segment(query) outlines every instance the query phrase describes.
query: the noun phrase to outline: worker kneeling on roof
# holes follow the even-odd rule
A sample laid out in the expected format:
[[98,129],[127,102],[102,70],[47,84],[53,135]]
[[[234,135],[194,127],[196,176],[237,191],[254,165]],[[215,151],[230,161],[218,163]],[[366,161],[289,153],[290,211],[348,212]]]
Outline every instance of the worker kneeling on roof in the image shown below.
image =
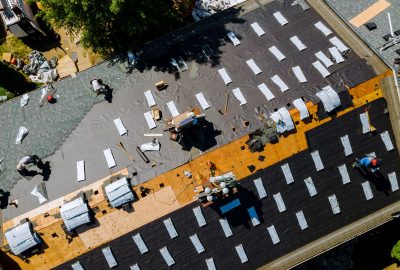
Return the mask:
[[357,157],[356,162],[354,162],[352,167],[355,168],[355,167],[360,168],[370,168],[372,173],[373,172],[378,171],[382,163],[382,160],[370,155],[367,155],[360,159],[358,159]]
[[90,81],[90,83],[94,92],[97,94],[103,94],[107,93],[107,91],[106,87],[102,82],[100,79],[94,79]]

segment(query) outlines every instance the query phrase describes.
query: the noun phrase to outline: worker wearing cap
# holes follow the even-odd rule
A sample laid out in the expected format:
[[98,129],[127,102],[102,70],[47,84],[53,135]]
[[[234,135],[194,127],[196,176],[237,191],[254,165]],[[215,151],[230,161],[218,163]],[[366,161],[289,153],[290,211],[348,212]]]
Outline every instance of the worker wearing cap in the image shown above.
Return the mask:
[[94,79],[90,81],[90,83],[92,86],[93,91],[97,94],[106,93],[106,89],[104,85],[102,84],[101,80],[97,79]]
[[26,165],[30,164],[34,164],[35,165],[41,163],[42,163],[39,157],[35,155],[30,155],[26,156],[23,156],[25,157],[21,158],[16,167],[18,172],[22,174],[28,172]]
[[354,167],[361,168],[370,168],[372,172],[374,172],[378,170],[381,165],[382,161],[381,160],[371,156],[364,156],[364,157],[360,159],[356,159],[356,161],[353,165],[353,169]]

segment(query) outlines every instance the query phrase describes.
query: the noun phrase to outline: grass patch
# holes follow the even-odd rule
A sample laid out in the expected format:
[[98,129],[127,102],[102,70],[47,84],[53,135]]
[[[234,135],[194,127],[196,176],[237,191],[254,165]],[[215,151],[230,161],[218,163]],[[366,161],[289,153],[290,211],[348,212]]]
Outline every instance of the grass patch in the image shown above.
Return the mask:
[[41,84],[28,81],[26,75],[16,70],[1,62],[0,63],[0,75],[1,73],[0,82],[0,95],[7,95],[8,98],[12,98],[16,96],[20,95],[33,90],[40,86]]
[[2,57],[3,53],[12,53],[13,56],[25,59],[29,58],[28,57],[29,53],[32,49],[30,48],[19,39],[13,36],[8,36],[5,40],[0,46],[0,54]]

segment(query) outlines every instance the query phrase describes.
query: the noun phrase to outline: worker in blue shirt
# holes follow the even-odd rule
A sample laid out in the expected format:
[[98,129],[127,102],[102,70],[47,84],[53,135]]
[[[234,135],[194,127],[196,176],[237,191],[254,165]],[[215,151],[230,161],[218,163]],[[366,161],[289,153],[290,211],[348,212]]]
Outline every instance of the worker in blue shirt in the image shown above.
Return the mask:
[[360,168],[370,168],[372,172],[378,171],[380,166],[381,166],[382,162],[381,160],[376,158],[376,157],[368,155],[367,155],[359,159],[357,157],[356,162],[354,162],[352,167],[355,168],[355,167]]

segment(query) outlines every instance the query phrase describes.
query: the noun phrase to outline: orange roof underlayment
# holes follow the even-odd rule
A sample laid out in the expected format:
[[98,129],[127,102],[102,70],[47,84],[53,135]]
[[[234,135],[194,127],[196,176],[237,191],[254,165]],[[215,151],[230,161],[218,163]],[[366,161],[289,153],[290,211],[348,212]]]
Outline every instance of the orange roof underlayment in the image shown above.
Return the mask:
[[[18,217],[3,223],[3,231],[18,224],[22,218],[29,218],[45,244],[46,248],[40,253],[33,255],[26,262],[15,256],[9,255],[24,269],[49,269],[74,258],[92,249],[174,211],[194,201],[194,187],[212,175],[207,164],[210,160],[216,167],[217,175],[226,172],[233,171],[239,180],[248,176],[260,169],[265,168],[302,151],[307,149],[307,144],[305,132],[333,119],[332,116],[319,121],[316,113],[318,106],[308,102],[307,106],[312,120],[306,123],[300,120],[299,112],[295,109],[289,111],[296,125],[296,132],[288,135],[279,137],[279,143],[266,145],[264,152],[252,153],[246,147],[247,136],[242,137],[230,143],[203,155],[188,163],[156,177],[142,185],[151,191],[142,197],[139,185],[132,188],[139,197],[133,204],[134,211],[128,212],[118,209],[111,209],[105,199],[101,186],[112,177],[127,176],[129,171],[125,169],[112,175]],[[90,207],[95,213],[96,224],[81,227],[76,230],[77,235],[72,238],[67,236],[61,227],[62,221],[59,214],[59,208],[64,202],[72,199],[82,192],[86,194]],[[382,92],[380,86],[381,79],[392,75],[391,71],[386,72],[349,90],[353,102],[353,106],[337,113],[335,117],[339,117],[369,102],[382,97]],[[184,176],[184,171],[190,171],[194,176],[190,179]],[[254,166],[255,170],[250,171],[247,166]],[[1,249],[7,252],[7,245]],[[261,154],[266,159],[258,159]]]

